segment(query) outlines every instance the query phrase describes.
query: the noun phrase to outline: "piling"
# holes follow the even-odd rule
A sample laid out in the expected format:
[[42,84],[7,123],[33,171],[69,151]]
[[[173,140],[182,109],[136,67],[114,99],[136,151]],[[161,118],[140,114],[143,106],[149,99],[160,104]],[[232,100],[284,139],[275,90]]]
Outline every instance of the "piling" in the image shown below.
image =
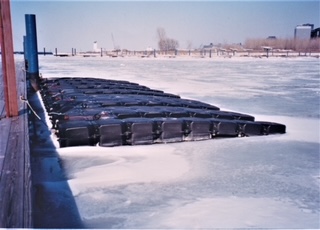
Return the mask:
[[4,87],[6,106],[6,116],[9,117],[18,116],[18,101],[17,94],[15,65],[13,53],[12,27],[11,24],[10,1],[1,0],[0,11],[0,27],[1,47],[2,63],[2,67],[4,78]]
[[35,15],[30,14],[26,14],[25,16],[26,34],[26,44],[25,46],[27,54],[27,63],[28,69],[26,70],[27,72],[27,79],[30,80],[32,86],[35,91],[39,90],[38,89],[39,81],[39,68],[38,59],[37,38],[36,23],[36,19]]

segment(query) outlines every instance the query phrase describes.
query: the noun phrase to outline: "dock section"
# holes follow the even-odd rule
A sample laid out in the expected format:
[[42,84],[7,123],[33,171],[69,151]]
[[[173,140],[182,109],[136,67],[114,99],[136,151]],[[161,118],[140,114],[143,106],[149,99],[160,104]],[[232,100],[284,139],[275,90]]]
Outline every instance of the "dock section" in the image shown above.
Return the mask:
[[[28,120],[27,104],[21,100],[18,103],[19,116],[6,118],[4,89],[4,85],[0,84],[0,152],[0,228],[28,228],[32,227],[32,206],[31,179],[30,158],[29,143]],[[18,63],[16,68],[18,96],[22,96],[26,97],[26,80],[24,71],[22,69],[24,63]],[[3,76],[1,73],[0,78],[0,82],[3,82]]]
[[105,147],[129,145],[164,143],[213,139],[217,137],[229,137],[263,135],[285,133],[285,125],[271,122],[257,121],[251,115],[227,111],[222,111],[216,106],[194,100],[184,99],[179,96],[143,86],[133,82],[91,78],[64,78],[42,79],[40,85],[43,101],[54,128],[59,139],[60,147],[84,145],[90,145],[94,146],[98,144]]

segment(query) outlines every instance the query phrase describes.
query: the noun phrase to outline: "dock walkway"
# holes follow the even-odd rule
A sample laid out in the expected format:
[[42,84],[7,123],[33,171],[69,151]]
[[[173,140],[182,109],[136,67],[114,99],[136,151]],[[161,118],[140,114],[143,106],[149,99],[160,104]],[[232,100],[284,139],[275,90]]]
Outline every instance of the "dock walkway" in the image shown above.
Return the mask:
[[[3,78],[2,73],[0,76],[0,158],[0,228],[28,228],[32,227],[31,178],[29,140],[27,104],[22,101],[19,102],[19,117],[6,118],[5,100]],[[22,69],[24,63],[17,63],[16,68],[18,97],[22,95],[26,98],[26,84],[25,73]]]

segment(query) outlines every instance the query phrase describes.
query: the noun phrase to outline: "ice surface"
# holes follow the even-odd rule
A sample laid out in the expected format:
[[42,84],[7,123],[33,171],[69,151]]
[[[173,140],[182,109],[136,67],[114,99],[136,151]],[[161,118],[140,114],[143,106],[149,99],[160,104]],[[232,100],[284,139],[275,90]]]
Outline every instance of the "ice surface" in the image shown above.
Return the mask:
[[225,59],[221,58],[205,59],[179,58],[173,59],[151,59],[121,58],[113,59],[105,57],[88,58],[76,57],[70,58],[40,57],[41,71],[44,77],[93,77],[131,81],[170,93],[178,94],[182,97],[200,100],[230,110],[254,115],[256,119],[284,123],[287,127],[287,134],[241,138],[217,139],[205,141],[106,148],[96,147],[74,147],[58,149],[73,194],[85,226],[91,228],[293,228],[319,228],[320,181],[319,166],[320,145],[319,136],[319,99],[320,87],[319,58],[277,58],[261,59],[249,58]]

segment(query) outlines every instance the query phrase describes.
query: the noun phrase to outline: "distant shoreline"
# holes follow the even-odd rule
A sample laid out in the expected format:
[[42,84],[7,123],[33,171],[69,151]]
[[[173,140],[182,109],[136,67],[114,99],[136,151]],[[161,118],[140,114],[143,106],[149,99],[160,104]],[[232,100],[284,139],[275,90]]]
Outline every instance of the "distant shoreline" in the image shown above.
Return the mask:
[[[176,53],[178,54],[173,53],[161,54],[157,53],[155,55],[151,52],[136,51],[135,53],[131,52],[132,53],[125,53],[105,52],[101,54],[100,52],[90,52],[73,54],[69,53],[60,53],[52,56],[65,57],[100,57],[121,58],[126,57],[149,58],[166,58],[170,59],[175,58],[202,58],[206,59],[223,58],[231,58],[235,57],[239,58],[240,57],[244,58],[248,57],[255,58],[272,58],[270,57],[287,58],[309,57],[320,58],[320,52],[295,52],[291,51],[285,52],[271,52],[267,53],[262,51],[241,52],[237,52],[213,53],[205,52],[207,53],[200,53],[199,51],[190,53],[191,54],[185,53]],[[39,56],[45,56],[40,54],[39,54]]]
[[[164,59],[212,59],[235,58],[305,58],[303,57],[311,58],[320,58],[320,52],[307,52],[285,51],[226,51],[222,52],[212,51],[182,51],[158,52],[157,50],[155,55],[153,51],[125,51],[120,52],[108,51],[104,51],[102,52],[80,52],[75,54],[69,53],[60,53],[54,54],[51,52],[45,54],[41,52],[38,53],[39,57],[49,56],[60,57],[81,57],[86,58],[90,57],[109,58],[132,58],[151,59],[155,59],[159,58]],[[18,56],[23,56],[23,52],[21,53],[14,53]]]

